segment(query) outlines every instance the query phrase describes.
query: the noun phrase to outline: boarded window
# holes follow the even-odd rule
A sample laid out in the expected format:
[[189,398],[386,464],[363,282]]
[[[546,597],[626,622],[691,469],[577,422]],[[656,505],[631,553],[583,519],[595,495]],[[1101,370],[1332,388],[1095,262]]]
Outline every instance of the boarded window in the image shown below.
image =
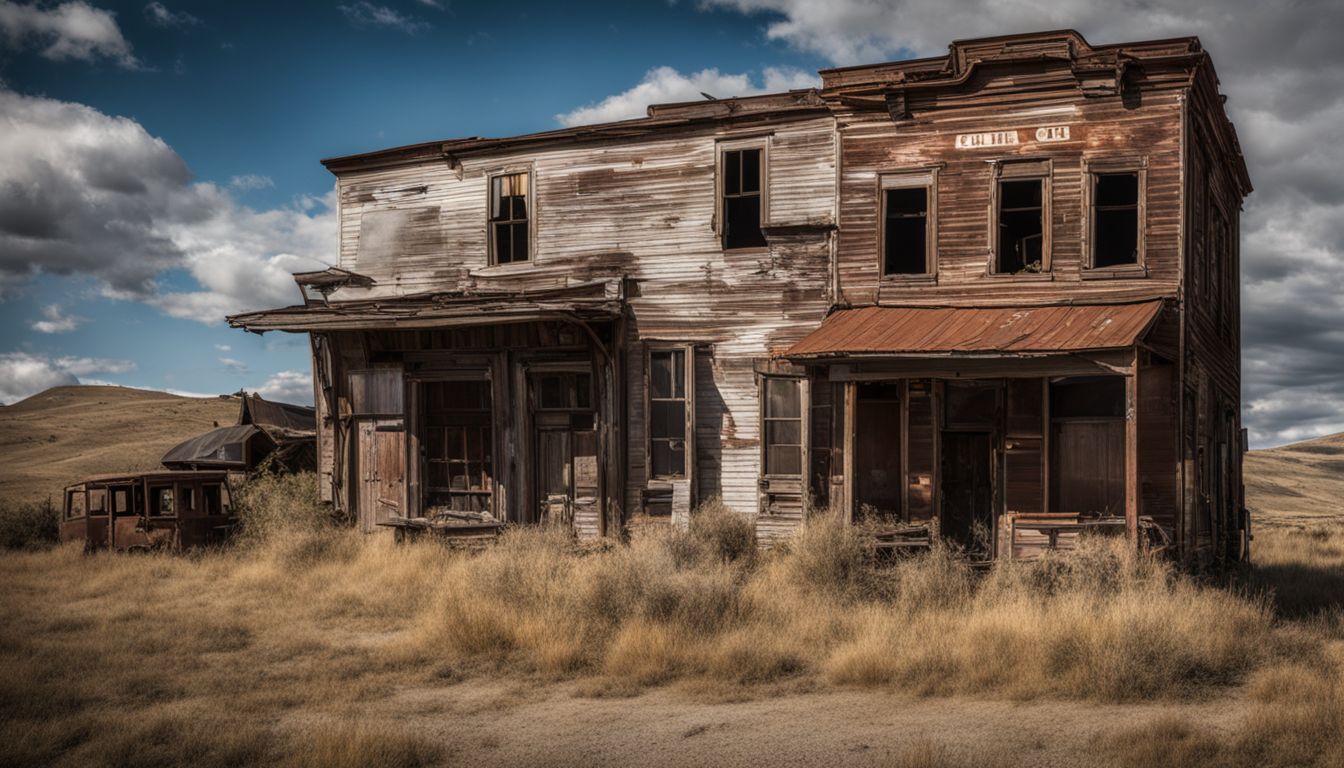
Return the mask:
[[686,361],[686,349],[668,349],[649,351],[648,392],[649,411],[648,418],[650,461],[650,477],[654,479],[684,477],[686,473],[687,418]]
[[800,380],[793,378],[767,377],[763,381],[764,390],[763,415],[764,455],[766,474],[772,476],[800,476],[802,472],[802,421]]
[[1135,172],[1119,173],[1102,173],[1093,175],[1093,240],[1092,244],[1093,266],[1098,268],[1137,264],[1139,240],[1139,174]]
[[1044,209],[1043,200],[1044,180],[1037,178],[1003,180],[999,182],[998,199],[998,250],[996,260],[996,272],[1006,274],[1014,274],[1044,271]]
[[491,261],[496,264],[502,264],[529,261],[529,220],[528,197],[529,173],[515,173],[491,177],[490,193]]
[[762,198],[763,180],[762,149],[756,148],[725,151],[722,158],[722,186],[723,248],[728,249],[764,247],[766,243],[762,230]]
[[428,506],[446,506],[452,510],[482,511],[487,510],[493,483],[493,447],[491,384],[485,380],[468,381],[427,382],[424,386],[426,433],[424,437],[428,500]]
[[928,273],[929,219],[929,191],[928,187],[884,189],[883,193],[884,219],[883,230],[883,275],[915,275]]
[[376,369],[361,371],[352,371],[349,375],[351,408],[354,415],[401,415],[403,411],[403,392],[401,372],[399,369]]

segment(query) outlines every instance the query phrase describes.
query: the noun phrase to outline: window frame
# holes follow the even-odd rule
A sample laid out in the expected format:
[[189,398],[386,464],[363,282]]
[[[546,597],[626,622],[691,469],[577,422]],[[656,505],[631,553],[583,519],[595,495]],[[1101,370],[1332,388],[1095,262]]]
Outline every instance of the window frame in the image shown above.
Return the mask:
[[[646,475],[646,484],[659,484],[688,479],[693,476],[695,425],[695,347],[693,343],[657,341],[646,341],[643,357],[643,379],[644,451]],[[651,362],[653,353],[680,352],[684,355],[683,377],[684,395],[681,399],[685,410],[683,442],[683,452],[684,460],[682,473],[670,475],[655,475],[653,469],[652,405],[655,399],[652,395]],[[676,398],[657,398],[661,400],[676,400]]]
[[[519,267],[535,263],[536,247],[536,223],[538,207],[536,193],[536,176],[534,166],[530,163],[525,164],[510,165],[490,170],[485,173],[485,212],[487,263],[489,267]],[[495,228],[491,213],[493,206],[493,189],[495,179],[518,174],[527,174],[527,188],[526,193],[528,201],[527,219],[528,243],[526,259],[501,262],[497,260]]]
[[[806,484],[810,470],[808,462],[810,407],[805,390],[807,378],[800,374],[759,373],[758,384],[760,444],[760,478],[767,483],[777,480],[797,480]],[[768,423],[776,421],[792,421],[797,423],[799,428],[799,472],[795,474],[779,474],[771,473],[768,459],[770,446],[768,435]],[[799,412],[796,417],[768,417],[769,382],[774,380],[792,381],[797,389]]]
[[[878,174],[877,181],[878,212],[877,229],[877,267],[880,280],[885,283],[922,283],[936,281],[938,268],[938,205],[938,167],[887,171]],[[921,273],[886,273],[887,190],[922,188],[926,190],[925,270]]]
[[715,174],[715,203],[713,226],[721,251],[733,253],[747,253],[769,251],[768,237],[766,244],[731,248],[726,245],[727,226],[725,182],[725,156],[730,152],[745,150],[760,150],[760,226],[762,237],[766,238],[765,231],[770,220],[770,135],[723,140],[716,143]]
[[[1083,160],[1082,207],[1083,232],[1082,255],[1082,275],[1084,279],[1114,277],[1146,277],[1148,273],[1146,260],[1147,210],[1147,157],[1092,160]],[[1095,208],[1096,184],[1100,175],[1132,173],[1137,175],[1137,243],[1135,263],[1105,266],[1095,266],[1096,213]]]
[[[994,168],[991,184],[989,205],[988,228],[989,253],[986,275],[994,278],[1020,280],[1053,280],[1053,229],[1052,225],[1053,207],[1053,161],[1049,158],[1028,158],[992,161]],[[1000,236],[1001,188],[1003,182],[1024,181],[1037,180],[1041,181],[1042,267],[1040,272],[1027,272],[1019,273],[999,271],[1001,240]]]

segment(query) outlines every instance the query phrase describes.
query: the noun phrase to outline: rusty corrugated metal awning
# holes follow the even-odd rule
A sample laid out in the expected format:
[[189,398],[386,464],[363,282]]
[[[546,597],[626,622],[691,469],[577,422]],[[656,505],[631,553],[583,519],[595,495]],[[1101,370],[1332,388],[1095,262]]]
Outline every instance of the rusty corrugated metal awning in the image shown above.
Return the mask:
[[1125,348],[1134,344],[1149,328],[1163,306],[1159,299],[1140,303],[1027,307],[965,308],[892,307],[876,306],[838,310],[826,318],[819,328],[787,349],[782,358],[812,358],[857,356],[978,355],[999,356],[1062,353]]

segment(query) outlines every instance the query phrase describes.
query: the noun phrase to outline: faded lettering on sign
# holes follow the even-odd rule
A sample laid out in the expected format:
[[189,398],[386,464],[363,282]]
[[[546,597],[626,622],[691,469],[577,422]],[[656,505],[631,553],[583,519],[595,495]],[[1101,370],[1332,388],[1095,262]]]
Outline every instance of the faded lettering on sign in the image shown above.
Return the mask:
[[969,149],[1019,145],[1018,135],[1016,130],[979,133],[965,134],[957,134],[955,146],[959,149]]
[[1041,142],[1066,141],[1070,139],[1070,127],[1066,125],[1060,126],[1048,126],[1037,128],[1035,134],[1036,140]]

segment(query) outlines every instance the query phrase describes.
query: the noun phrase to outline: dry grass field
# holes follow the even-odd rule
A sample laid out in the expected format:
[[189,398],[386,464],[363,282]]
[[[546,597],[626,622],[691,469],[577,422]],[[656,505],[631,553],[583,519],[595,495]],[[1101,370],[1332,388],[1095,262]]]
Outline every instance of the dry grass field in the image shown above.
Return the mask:
[[931,766],[1010,765],[1336,766],[1344,757],[1344,515],[1273,518],[1273,498],[1257,490],[1256,565],[1226,581],[1200,581],[1101,540],[1075,554],[974,574],[954,553],[943,551],[893,565],[872,562],[859,531],[815,520],[788,550],[756,553],[745,525],[711,505],[697,515],[691,533],[645,535],[627,547],[581,548],[545,531],[518,531],[481,553],[362,537],[314,515],[312,478],[254,483],[245,494],[248,527],[236,547],[186,556],[85,556],[75,547],[0,555],[0,764],[103,765],[817,765]]

